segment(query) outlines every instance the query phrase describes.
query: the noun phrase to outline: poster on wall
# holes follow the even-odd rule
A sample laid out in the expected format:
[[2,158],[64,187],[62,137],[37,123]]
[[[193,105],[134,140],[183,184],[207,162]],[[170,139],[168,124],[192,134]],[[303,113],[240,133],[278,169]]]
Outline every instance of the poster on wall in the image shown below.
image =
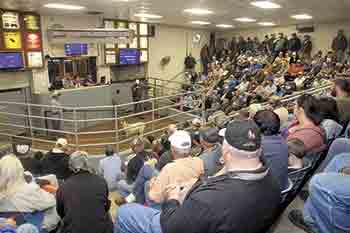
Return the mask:
[[137,24],[135,23],[129,23],[129,29],[134,30],[136,36],[137,34],[138,36]]
[[28,63],[28,67],[32,68],[37,67],[42,67],[43,65],[42,52],[28,52],[27,55]]
[[138,38],[134,38],[132,43],[130,44],[129,45],[130,48],[138,48]]
[[141,54],[140,61],[143,62],[148,62],[148,51],[144,50],[141,50]]
[[145,49],[149,48],[148,47],[148,37],[140,37],[140,48]]
[[143,36],[148,36],[148,24],[139,23],[141,24],[139,24],[140,30],[140,35]]
[[114,21],[105,21],[105,28],[112,29],[114,28]]
[[5,32],[3,33],[4,37],[4,44],[6,49],[21,49],[22,47],[21,39],[21,35],[20,32]]
[[106,64],[116,64],[116,55],[115,51],[106,51]]
[[18,29],[20,28],[19,19],[19,14],[15,12],[6,12],[2,14],[2,18],[3,26],[4,29]]
[[41,49],[41,40],[40,33],[29,33],[25,34],[25,40],[26,48],[29,49]]
[[118,28],[123,29],[127,28],[127,23],[125,22],[118,22],[117,27]]
[[26,29],[31,30],[39,30],[40,28],[39,21],[39,17],[38,17],[34,15],[25,15],[24,17],[25,27]]

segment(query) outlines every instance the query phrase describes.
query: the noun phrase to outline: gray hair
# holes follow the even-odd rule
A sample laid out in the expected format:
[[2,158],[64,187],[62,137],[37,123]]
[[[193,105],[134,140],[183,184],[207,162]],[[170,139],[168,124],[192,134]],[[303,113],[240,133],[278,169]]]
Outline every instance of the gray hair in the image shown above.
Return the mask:
[[0,159],[0,196],[6,196],[11,193],[15,191],[17,187],[25,183],[24,176],[24,169],[20,161],[15,155],[11,154],[5,156]]
[[91,172],[91,171],[88,160],[88,155],[86,152],[80,151],[76,151],[70,156],[69,165],[70,169],[75,173],[77,173],[81,171],[86,171]]

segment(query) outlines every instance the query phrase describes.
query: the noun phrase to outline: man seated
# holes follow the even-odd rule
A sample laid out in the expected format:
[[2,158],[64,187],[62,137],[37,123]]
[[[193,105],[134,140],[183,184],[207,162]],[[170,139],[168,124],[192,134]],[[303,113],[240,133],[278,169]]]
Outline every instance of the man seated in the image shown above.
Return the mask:
[[280,190],[269,171],[260,160],[260,152],[261,138],[258,127],[250,120],[231,122],[223,134],[225,138],[222,150],[223,154],[224,168],[216,176],[197,181],[187,193],[183,193],[187,186],[180,183],[173,183],[165,188],[164,202],[161,211],[136,204],[125,205],[120,208],[114,229],[114,233],[177,233],[181,232],[192,233],[204,232],[209,233],[225,232],[244,233],[263,232],[274,220],[280,201]]
[[284,139],[280,134],[280,120],[277,114],[272,111],[268,110],[264,110],[257,112],[253,119],[258,126],[262,134],[262,147],[263,153],[262,157],[270,169],[273,176],[278,179],[281,191],[285,190],[288,186],[288,147]]
[[189,180],[198,178],[204,174],[203,161],[199,158],[194,158],[190,157],[191,153],[191,137],[188,132],[184,131],[176,131],[169,139],[171,143],[171,154],[174,161],[170,163],[163,167],[158,176],[150,181],[149,190],[149,199],[156,203],[162,203],[165,198],[166,189],[168,185],[187,182]]
[[200,132],[200,142],[203,149],[203,150],[199,157],[203,160],[204,166],[204,175],[207,176],[212,176],[214,175],[222,169],[223,165],[221,161],[220,161],[222,153],[221,152],[221,145],[219,144],[220,138],[218,134],[218,130],[215,128],[208,128],[206,129],[202,129]]
[[68,161],[69,161],[69,149],[67,140],[63,138],[61,138],[57,140],[57,141],[54,148],[46,154],[42,162],[42,173],[45,175],[52,174],[56,175],[57,179],[62,180],[64,180],[68,178],[71,174]]
[[313,177],[310,182],[309,189],[310,194],[304,206],[304,211],[298,210],[292,210],[289,215],[289,219],[293,224],[307,232],[329,233],[332,232],[349,232],[350,226],[349,218],[350,192],[350,154],[347,153],[336,156],[326,168],[324,172]]

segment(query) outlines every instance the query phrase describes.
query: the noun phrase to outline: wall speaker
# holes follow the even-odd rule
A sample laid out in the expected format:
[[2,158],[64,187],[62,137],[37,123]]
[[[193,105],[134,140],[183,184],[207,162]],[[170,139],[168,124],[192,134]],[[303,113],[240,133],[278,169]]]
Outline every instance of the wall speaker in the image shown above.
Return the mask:
[[156,31],[156,26],[151,24],[149,24],[148,27],[148,36],[151,37],[155,37]]

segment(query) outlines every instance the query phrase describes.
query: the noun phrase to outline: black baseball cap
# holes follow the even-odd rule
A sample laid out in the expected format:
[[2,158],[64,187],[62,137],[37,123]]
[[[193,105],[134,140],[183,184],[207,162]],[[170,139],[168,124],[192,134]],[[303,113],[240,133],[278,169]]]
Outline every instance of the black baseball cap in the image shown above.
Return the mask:
[[253,152],[259,150],[261,146],[261,135],[260,130],[253,120],[235,120],[228,124],[228,126],[224,129],[220,130],[219,134],[223,137],[228,144],[237,149],[249,152]]
[[201,130],[200,131],[200,138],[205,141],[212,144],[219,142],[220,140],[219,132],[217,128],[205,128]]

